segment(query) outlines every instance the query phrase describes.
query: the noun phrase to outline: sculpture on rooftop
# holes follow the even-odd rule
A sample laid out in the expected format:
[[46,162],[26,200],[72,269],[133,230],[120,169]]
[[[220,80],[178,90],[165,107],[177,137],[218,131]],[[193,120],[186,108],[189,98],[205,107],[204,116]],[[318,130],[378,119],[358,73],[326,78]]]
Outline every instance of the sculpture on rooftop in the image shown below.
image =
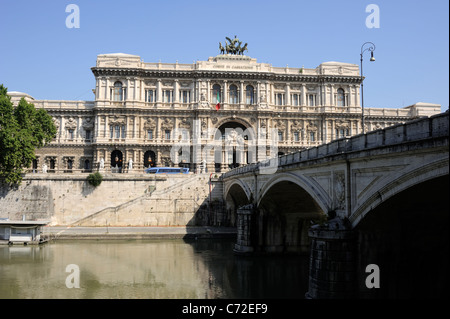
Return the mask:
[[247,47],[247,43],[245,43],[242,47],[242,42],[238,39],[236,35],[235,35],[234,39],[230,39],[229,37],[226,37],[226,41],[229,43],[226,42],[226,46],[224,48],[221,43],[220,41],[219,44],[219,49],[221,54],[224,54],[226,51],[226,54],[243,55],[245,51],[248,51]]

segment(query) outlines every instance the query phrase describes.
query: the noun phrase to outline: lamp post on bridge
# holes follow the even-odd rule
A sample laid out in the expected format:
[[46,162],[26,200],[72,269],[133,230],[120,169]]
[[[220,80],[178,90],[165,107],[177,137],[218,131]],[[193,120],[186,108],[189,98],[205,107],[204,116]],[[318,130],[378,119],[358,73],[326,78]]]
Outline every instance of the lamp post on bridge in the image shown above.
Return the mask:
[[[371,56],[370,61],[374,63],[375,59],[373,55],[373,51],[375,50],[375,45],[371,42],[365,42],[361,47],[360,59],[361,67],[360,65],[361,73],[361,94],[362,114],[362,133],[365,133],[364,113],[364,106],[363,87],[363,79],[364,81],[363,72],[363,63],[362,65],[363,59],[363,54],[366,50],[371,52]],[[367,44],[369,46],[364,49],[364,48]]]

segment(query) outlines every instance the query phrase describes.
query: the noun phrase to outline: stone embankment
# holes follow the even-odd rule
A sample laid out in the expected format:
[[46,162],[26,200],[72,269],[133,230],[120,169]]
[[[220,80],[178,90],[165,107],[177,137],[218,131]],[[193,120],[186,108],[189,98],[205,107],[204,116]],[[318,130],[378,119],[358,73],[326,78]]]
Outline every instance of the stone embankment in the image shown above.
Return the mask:
[[[158,226],[189,226],[210,224],[203,220],[206,214],[223,216],[223,212],[216,212],[219,205],[215,205],[215,211],[210,210],[210,200],[215,203],[222,201],[222,183],[216,179],[210,184],[210,174],[167,175],[129,174],[104,174],[102,183],[96,187],[91,186],[86,179],[87,175],[79,174],[75,175],[69,174],[60,175],[52,174],[27,174],[19,187],[12,189],[0,184],[0,218],[7,218],[11,220],[22,220],[24,216],[28,220],[50,220],[50,226]],[[208,216],[209,220],[218,220],[212,216]]]

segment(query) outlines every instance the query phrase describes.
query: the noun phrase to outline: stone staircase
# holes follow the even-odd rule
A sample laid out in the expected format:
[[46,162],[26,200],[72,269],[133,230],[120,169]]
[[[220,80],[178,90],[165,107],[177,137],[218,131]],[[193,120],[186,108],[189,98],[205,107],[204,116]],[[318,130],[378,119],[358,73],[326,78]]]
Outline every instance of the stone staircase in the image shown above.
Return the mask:
[[[180,224],[185,226],[187,221],[192,218],[196,210],[203,202],[208,200],[209,194],[209,175],[205,174],[196,174],[173,185],[166,186],[159,189],[157,184],[148,186],[143,195],[137,197],[115,206],[107,207],[82,218],[70,224],[71,226],[164,226]],[[188,214],[185,216],[180,216],[180,214]]]

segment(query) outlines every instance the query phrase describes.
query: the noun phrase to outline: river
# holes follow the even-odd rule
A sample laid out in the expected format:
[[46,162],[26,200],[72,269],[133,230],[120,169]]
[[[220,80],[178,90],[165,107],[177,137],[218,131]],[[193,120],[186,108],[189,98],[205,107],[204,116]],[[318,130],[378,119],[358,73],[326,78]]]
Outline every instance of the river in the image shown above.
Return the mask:
[[308,274],[309,256],[237,256],[232,253],[234,241],[227,239],[203,239],[199,240],[166,239],[162,240],[81,240],[75,241],[58,240],[41,245],[17,246],[0,245],[0,298],[5,299],[39,298],[52,299],[60,298],[81,299],[113,298],[118,299],[182,299],[245,298],[298,298],[303,299],[308,287]]

